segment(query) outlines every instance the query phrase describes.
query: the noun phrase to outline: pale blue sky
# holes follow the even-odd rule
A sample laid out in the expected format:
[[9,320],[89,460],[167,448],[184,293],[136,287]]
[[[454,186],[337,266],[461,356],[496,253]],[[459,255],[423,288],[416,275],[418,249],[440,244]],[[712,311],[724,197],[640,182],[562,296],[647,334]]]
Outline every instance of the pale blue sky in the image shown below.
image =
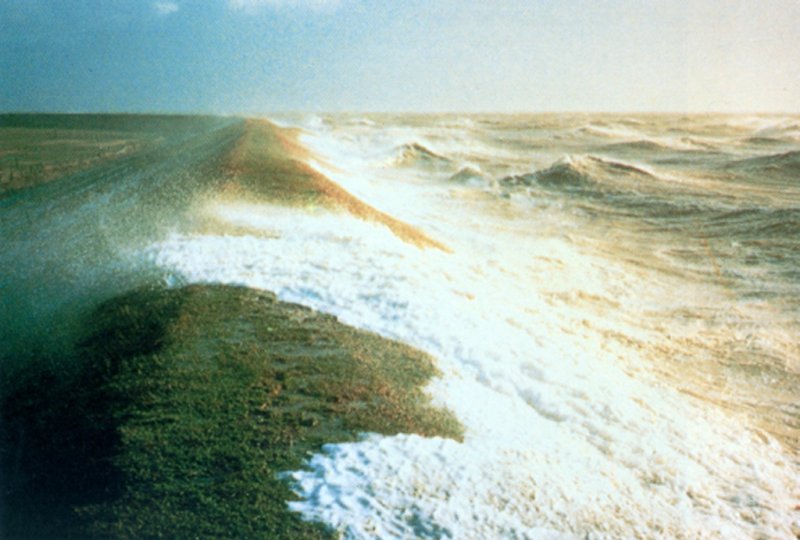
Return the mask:
[[584,1],[360,0],[0,0],[0,111],[132,111],[254,113],[288,110],[353,111],[409,110],[430,111],[800,111],[800,0]]

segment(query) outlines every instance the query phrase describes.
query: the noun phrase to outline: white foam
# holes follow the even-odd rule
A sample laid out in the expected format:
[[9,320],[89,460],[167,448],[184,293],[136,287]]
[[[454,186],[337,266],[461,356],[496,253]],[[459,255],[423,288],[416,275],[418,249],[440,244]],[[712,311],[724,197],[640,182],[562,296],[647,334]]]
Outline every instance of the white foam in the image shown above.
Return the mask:
[[[388,230],[350,218],[328,215],[300,217],[268,207],[262,209],[280,238],[204,236],[174,236],[151,251],[156,262],[190,281],[234,283],[276,291],[280,297],[338,315],[345,322],[393,337],[434,353],[445,376],[430,387],[437,403],[451,408],[467,428],[465,443],[409,436],[369,437],[358,443],[329,446],[310,462],[311,469],[291,473],[303,501],[292,506],[311,519],[320,519],[343,530],[347,537],[397,536],[522,537],[534,531],[576,534],[607,533],[616,536],[713,532],[729,537],[763,534],[778,536],[787,526],[791,468],[775,446],[765,445],[715,411],[697,408],[666,389],[654,388],[624,373],[614,354],[605,350],[599,335],[582,326],[568,306],[560,309],[539,298],[524,268],[506,268],[499,263],[501,253],[487,253],[482,257],[420,251],[397,240]],[[530,256],[563,262],[565,246],[553,240],[524,250]],[[572,263],[591,269],[591,263],[572,253]]]

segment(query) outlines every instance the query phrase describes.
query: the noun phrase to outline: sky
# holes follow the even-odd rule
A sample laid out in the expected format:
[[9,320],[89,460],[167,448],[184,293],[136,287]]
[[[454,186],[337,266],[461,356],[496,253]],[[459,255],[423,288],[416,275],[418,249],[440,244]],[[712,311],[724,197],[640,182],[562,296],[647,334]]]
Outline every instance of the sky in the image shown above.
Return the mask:
[[282,111],[407,111],[516,112],[583,111],[800,112],[800,0],[328,0],[0,0],[0,111],[268,113]]

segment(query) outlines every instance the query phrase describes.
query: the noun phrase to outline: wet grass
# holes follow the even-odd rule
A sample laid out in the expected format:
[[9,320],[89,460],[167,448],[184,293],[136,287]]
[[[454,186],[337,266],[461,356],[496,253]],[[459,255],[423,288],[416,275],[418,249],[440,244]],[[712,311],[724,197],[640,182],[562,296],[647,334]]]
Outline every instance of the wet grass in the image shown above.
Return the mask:
[[437,372],[431,358],[409,347],[344,325],[335,319],[300,306],[279,302],[270,293],[226,286],[191,286],[178,290],[143,289],[106,302],[87,320],[85,336],[78,347],[83,369],[68,381],[54,373],[29,373],[3,400],[4,538],[325,538],[335,536],[321,525],[304,522],[286,507],[293,494],[277,474],[302,467],[305,459],[325,443],[355,440],[359,432],[406,433],[461,438],[461,427],[449,412],[431,407],[421,387]]

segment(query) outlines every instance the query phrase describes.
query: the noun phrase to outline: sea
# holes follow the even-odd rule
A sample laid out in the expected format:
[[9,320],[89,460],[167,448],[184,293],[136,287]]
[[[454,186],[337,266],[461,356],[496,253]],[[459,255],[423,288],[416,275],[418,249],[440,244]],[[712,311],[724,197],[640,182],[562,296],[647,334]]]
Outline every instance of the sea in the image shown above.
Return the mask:
[[283,299],[336,315],[343,322],[412,345],[432,355],[441,373],[425,388],[436,406],[450,409],[465,427],[464,442],[406,434],[388,436],[366,433],[356,442],[327,445],[301,469],[283,474],[299,498],[289,505],[307,519],[326,523],[347,538],[797,538],[800,533],[800,115],[684,115],[558,114],[505,115],[421,114],[281,114],[269,119],[295,131],[309,151],[309,164],[368,204],[423,231],[446,248],[421,248],[400,239],[383,225],[322,209],[289,210],[249,203],[221,203],[204,211],[262,234],[175,233],[146,248],[145,255],[173,285],[192,282],[236,284],[274,291]]

